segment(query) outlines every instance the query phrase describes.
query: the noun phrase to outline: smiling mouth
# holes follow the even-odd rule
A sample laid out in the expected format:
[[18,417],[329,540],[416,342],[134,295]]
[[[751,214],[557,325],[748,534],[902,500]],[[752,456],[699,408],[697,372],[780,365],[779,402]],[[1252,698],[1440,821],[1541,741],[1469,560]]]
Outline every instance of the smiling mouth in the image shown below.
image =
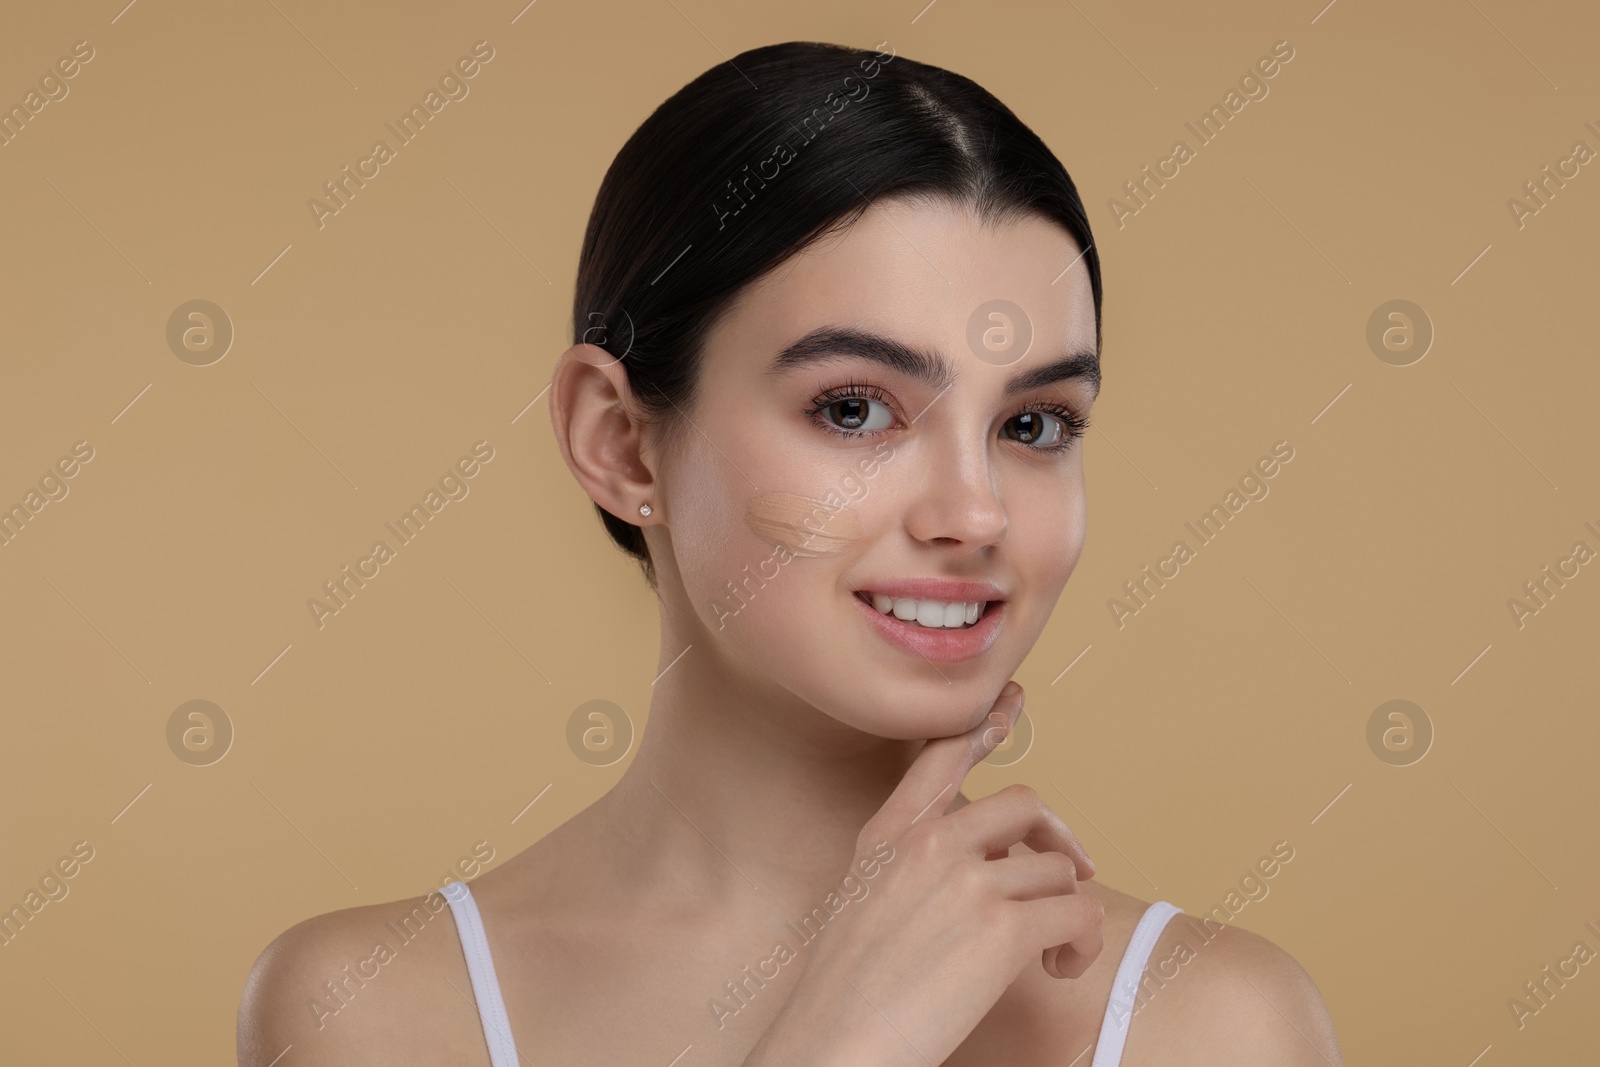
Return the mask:
[[991,605],[998,601],[947,601],[927,598],[894,597],[865,590],[857,590],[855,596],[883,615],[893,617],[903,622],[931,630],[958,630],[969,629],[980,622]]

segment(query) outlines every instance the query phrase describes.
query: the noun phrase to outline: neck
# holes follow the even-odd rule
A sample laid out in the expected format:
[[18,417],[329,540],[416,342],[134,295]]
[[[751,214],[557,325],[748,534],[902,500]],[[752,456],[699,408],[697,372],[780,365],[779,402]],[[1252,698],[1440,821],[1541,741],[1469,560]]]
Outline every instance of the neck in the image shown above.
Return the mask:
[[675,663],[664,649],[663,665],[672,664],[656,684],[640,748],[620,781],[597,806],[608,839],[623,846],[604,850],[615,881],[659,905],[687,904],[791,913],[818,903],[849,872],[859,833],[898,784],[924,742],[879,738],[840,723],[787,691],[769,688],[715,658],[713,642],[700,641]]

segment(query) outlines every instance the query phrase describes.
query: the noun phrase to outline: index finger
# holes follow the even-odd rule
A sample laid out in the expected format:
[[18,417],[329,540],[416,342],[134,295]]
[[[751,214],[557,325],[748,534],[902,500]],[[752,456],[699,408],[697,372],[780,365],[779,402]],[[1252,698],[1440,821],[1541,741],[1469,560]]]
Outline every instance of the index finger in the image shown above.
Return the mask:
[[894,840],[930,812],[941,815],[947,810],[971,769],[989,754],[1015,723],[1022,706],[1022,687],[1012,679],[1004,686],[984,721],[963,734],[929,740],[884,804],[862,830],[861,841]]

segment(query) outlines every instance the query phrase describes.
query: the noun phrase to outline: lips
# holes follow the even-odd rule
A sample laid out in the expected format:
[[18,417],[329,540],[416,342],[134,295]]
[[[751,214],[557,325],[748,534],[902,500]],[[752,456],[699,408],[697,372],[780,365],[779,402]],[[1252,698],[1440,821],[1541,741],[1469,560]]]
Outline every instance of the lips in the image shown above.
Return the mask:
[[[987,651],[996,641],[1005,615],[1006,601],[993,594],[998,592],[997,587],[974,583],[932,582],[932,592],[926,579],[863,587],[850,597],[866,617],[867,624],[890,645],[903,652],[934,663],[952,663],[972,659]],[[931,599],[969,599],[986,601],[976,622],[960,628],[932,628],[881,613],[870,601],[871,592]],[[964,595],[951,595],[951,588]]]

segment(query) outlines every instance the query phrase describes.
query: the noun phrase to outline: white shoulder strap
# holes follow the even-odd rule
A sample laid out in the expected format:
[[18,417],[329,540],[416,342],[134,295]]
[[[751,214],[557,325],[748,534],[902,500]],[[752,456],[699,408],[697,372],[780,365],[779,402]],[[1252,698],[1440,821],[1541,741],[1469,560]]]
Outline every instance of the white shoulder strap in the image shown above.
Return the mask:
[[451,882],[440,891],[450,904],[464,953],[490,1056],[492,1067],[518,1067],[518,1058],[501,992],[485,935],[480,912],[465,882]]
[[1091,1067],[1117,1067],[1121,1059],[1136,1000],[1140,978],[1150,955],[1168,921],[1176,914],[1181,914],[1181,909],[1165,901],[1158,901],[1148,907],[1137,924],[1117,971],[1113,983]]

